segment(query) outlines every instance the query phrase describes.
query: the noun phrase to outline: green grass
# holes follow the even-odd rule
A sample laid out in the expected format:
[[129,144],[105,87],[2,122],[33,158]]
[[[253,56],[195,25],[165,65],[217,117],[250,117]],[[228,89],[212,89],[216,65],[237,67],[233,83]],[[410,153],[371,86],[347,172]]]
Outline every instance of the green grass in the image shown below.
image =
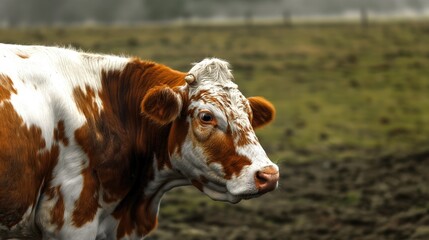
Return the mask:
[[301,24],[289,28],[279,25],[244,26],[130,27],[64,28],[0,29],[0,42],[23,44],[35,44],[73,46],[87,51],[138,56],[142,58],[157,61],[183,71],[189,70],[191,63],[212,56],[224,58],[232,64],[237,82],[245,96],[261,95],[271,100],[278,109],[276,121],[271,125],[257,132],[262,143],[274,161],[306,161],[321,159],[369,158],[387,154],[405,154],[429,147],[429,27],[426,22],[376,23],[365,29],[356,24]]

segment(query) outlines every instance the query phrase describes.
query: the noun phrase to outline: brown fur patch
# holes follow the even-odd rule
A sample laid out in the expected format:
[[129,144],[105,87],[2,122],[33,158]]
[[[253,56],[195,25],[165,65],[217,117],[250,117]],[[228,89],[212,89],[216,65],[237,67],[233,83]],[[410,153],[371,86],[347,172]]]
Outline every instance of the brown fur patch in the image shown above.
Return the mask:
[[95,118],[98,114],[99,109],[98,106],[95,101],[95,92],[88,86],[86,86],[85,91],[83,90],[79,87],[75,88],[73,92],[74,99],[78,108],[85,116],[88,120],[93,122]]
[[181,114],[173,123],[171,127],[170,134],[168,140],[168,151],[171,155],[172,154],[176,152],[180,154],[181,154],[183,144],[188,134],[189,128],[189,124],[187,121],[187,117],[189,114],[193,115],[193,112],[190,113],[190,112],[186,110],[189,103],[188,102],[187,96],[182,96],[182,105],[183,105]]
[[251,165],[251,161],[247,157],[241,156],[236,154],[233,139],[230,132],[226,133],[214,132],[207,141],[203,143],[203,147],[208,157],[208,163],[219,163],[222,165],[225,175],[225,179],[229,180],[234,175],[238,176],[245,165]]
[[199,100],[203,102],[203,103],[207,103],[206,96],[210,96],[210,91],[206,89],[202,89],[204,90],[201,90],[195,94],[196,95],[191,96],[190,101],[197,101]]
[[249,139],[249,133],[253,132],[253,129],[250,128],[250,126],[246,126],[239,131],[235,131],[233,134],[234,140],[235,138],[237,142],[236,146],[239,147],[251,144],[257,144],[256,139]]
[[98,201],[98,183],[90,166],[82,171],[83,179],[83,188],[79,198],[76,202],[72,217],[73,225],[77,227],[83,226],[84,224],[93,220],[99,206]]
[[69,140],[67,136],[66,137],[64,121],[62,120],[60,120],[57,125],[57,127],[54,131],[54,140],[58,142],[62,142],[64,146],[68,146],[69,142]]
[[170,136],[168,140],[169,142],[168,147],[169,145],[169,153],[172,154],[176,152],[180,154],[181,154],[182,150],[183,143],[185,142],[186,138],[187,134],[188,136],[189,123],[187,122],[185,117],[184,117],[174,122],[171,128]]
[[[135,229],[140,236],[146,235],[150,232],[156,227],[157,223],[157,213],[153,213],[153,212],[150,208],[151,203],[156,193],[150,196],[143,196],[142,192],[136,189],[123,200],[112,215],[119,220],[119,224],[117,230],[117,238],[119,239],[127,235],[130,235]],[[144,176],[140,176],[140,181],[144,185],[148,184],[153,178],[154,173],[152,168],[149,168],[149,174]]]
[[[59,154],[59,150],[58,146],[54,144],[50,149],[46,150],[46,143],[42,136],[41,129],[35,126],[27,127],[20,116],[16,113],[12,105],[8,102],[3,102],[3,106],[0,107],[0,114],[1,118],[0,125],[0,144],[1,148],[0,153],[0,182],[0,224],[11,227],[22,221],[22,217],[29,207],[34,206],[38,198],[38,192],[46,176],[49,176],[57,162]],[[10,84],[7,88],[11,91]],[[4,89],[4,83],[0,89]]]
[[65,210],[63,198],[60,189],[59,185],[58,187],[48,189],[45,194],[48,196],[48,200],[51,200],[55,197],[57,197],[57,200],[54,206],[51,211],[51,224],[55,224],[57,226],[56,229],[59,230],[61,229],[64,223],[64,212]]
[[137,232],[141,235],[145,235],[149,234],[152,230],[156,228],[158,221],[157,214],[153,212],[151,208],[151,204],[153,200],[151,195],[151,197],[144,197],[140,200],[136,210],[137,210],[136,219],[138,224],[137,227]]
[[[102,97],[104,110],[108,120],[117,119],[119,125],[125,129],[127,137],[122,140],[118,145],[128,145],[132,153],[124,159],[106,159],[106,163],[96,169],[97,174],[101,184],[109,196],[126,189],[128,194],[112,215],[120,221],[117,231],[117,239],[130,234],[135,228],[139,234],[147,234],[157,225],[157,216],[148,213],[152,199],[142,196],[142,192],[153,176],[152,162],[155,154],[158,161],[158,168],[171,167],[168,152],[170,140],[166,141],[170,134],[172,124],[167,124],[163,126],[156,124],[146,116],[141,116],[141,102],[150,89],[158,86],[167,85],[171,88],[184,84],[185,73],[178,72],[160,64],[135,60],[127,65],[123,71],[113,71],[103,72],[103,88]],[[125,181],[120,179],[128,179],[132,182]],[[107,111],[112,111],[110,115]]]
[[134,229],[135,227],[135,223],[130,215],[130,210],[126,209],[123,209],[119,211],[118,210],[113,213],[113,216],[118,219],[120,220],[119,223],[117,230],[117,236],[116,234],[117,239],[120,239],[127,235],[130,235]]
[[6,100],[10,99],[12,93],[15,94],[17,94],[17,90],[15,89],[12,81],[9,77],[2,74],[0,74],[0,103],[1,103]]
[[99,116],[99,108],[95,101],[95,92],[88,86],[85,87],[86,93],[81,88],[76,88],[73,93],[78,109],[84,114],[88,123],[75,131],[75,139],[82,147],[84,151],[88,156],[90,163],[88,168],[82,170],[83,182],[83,187],[79,197],[76,202],[74,210],[72,214],[72,221],[74,226],[79,227],[83,226],[84,224],[93,220],[98,208],[98,184],[96,177],[93,173],[93,166],[99,162],[98,158],[94,152],[100,151],[99,147],[95,145],[99,144],[104,147],[103,141],[110,136],[104,136],[100,133],[100,129],[97,125]]
[[146,197],[140,196],[135,205],[124,205],[124,208],[119,208],[121,209],[116,211],[113,215],[115,218],[120,219],[119,224],[117,230],[117,238],[119,239],[127,235],[131,235],[134,230],[141,236],[145,236],[149,233],[156,228],[158,221],[156,214],[154,214],[150,208],[153,199],[150,197]]
[[[88,156],[90,163],[88,169],[83,170],[84,181],[84,188],[81,194],[81,198],[88,200],[87,197],[98,193],[99,183],[104,189],[104,201],[109,202],[116,201],[124,197],[129,188],[131,176],[129,172],[127,159],[129,152],[128,141],[123,128],[109,106],[109,104],[105,99],[105,94],[101,91],[99,95],[103,102],[104,111],[100,111],[98,106],[95,101],[96,94],[88,85],[85,92],[79,88],[74,89],[74,97],[79,110],[86,116],[87,123],[75,131],[75,138],[77,142]],[[74,212],[79,216],[81,222],[90,221],[95,213],[98,205],[98,201],[92,200],[90,204],[92,207],[90,212],[87,208],[85,213]],[[81,214],[88,214],[88,219],[83,220]],[[85,207],[76,207],[77,211]],[[81,199],[76,203],[78,204]]]

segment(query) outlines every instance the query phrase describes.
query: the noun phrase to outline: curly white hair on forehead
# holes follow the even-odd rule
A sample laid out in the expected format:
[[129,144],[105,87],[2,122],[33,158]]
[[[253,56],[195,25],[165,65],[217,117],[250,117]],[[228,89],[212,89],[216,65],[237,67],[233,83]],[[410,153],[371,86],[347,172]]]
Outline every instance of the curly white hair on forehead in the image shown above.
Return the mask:
[[234,79],[230,68],[230,64],[222,59],[214,58],[207,58],[199,62],[194,64],[194,65],[189,72],[189,74],[192,74],[196,79],[199,82],[209,81],[218,83],[218,84],[226,86],[230,84]]

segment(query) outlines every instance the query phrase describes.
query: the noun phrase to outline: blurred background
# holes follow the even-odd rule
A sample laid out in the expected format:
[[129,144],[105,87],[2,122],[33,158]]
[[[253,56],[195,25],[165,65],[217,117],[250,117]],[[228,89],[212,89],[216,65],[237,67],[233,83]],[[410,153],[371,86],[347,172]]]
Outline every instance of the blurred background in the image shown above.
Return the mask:
[[261,95],[272,101],[278,110],[276,122],[256,133],[268,154],[281,168],[280,188],[275,192],[234,205],[212,201],[192,187],[179,188],[167,193],[162,202],[159,228],[149,239],[429,239],[429,0],[169,0],[92,0],[0,0],[0,42],[7,43],[70,46],[90,52],[135,56],[156,61],[182,71],[188,71],[193,63],[207,57],[220,57],[230,62],[238,85],[246,96]]
[[249,21],[254,18],[270,20],[293,17],[298,19],[343,18],[354,19],[363,11],[370,11],[373,17],[382,18],[388,17],[415,18],[429,16],[429,0],[423,0],[263,0],[219,0],[215,1],[205,0],[118,0],[94,0],[90,1],[82,0],[1,0],[0,23],[5,26],[64,25],[99,24],[120,24],[124,25],[146,23],[170,23],[176,21],[221,21],[228,22],[244,18]]

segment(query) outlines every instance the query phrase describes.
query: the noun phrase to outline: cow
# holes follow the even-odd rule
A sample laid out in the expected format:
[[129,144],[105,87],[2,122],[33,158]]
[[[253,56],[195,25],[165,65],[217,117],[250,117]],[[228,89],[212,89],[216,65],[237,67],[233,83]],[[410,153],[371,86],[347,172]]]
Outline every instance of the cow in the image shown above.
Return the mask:
[[269,101],[261,97],[245,98],[233,81],[232,71],[226,61],[215,58],[207,58],[193,65],[187,73],[174,70],[162,64],[133,57],[118,56],[90,53],[70,48],[59,47],[0,44],[0,239],[141,239],[146,236],[156,227],[160,202],[163,194],[174,187],[192,185],[212,199],[234,203],[259,196],[276,188],[278,184],[279,167],[270,160],[257,139],[254,130],[271,122],[275,116],[275,109]]

